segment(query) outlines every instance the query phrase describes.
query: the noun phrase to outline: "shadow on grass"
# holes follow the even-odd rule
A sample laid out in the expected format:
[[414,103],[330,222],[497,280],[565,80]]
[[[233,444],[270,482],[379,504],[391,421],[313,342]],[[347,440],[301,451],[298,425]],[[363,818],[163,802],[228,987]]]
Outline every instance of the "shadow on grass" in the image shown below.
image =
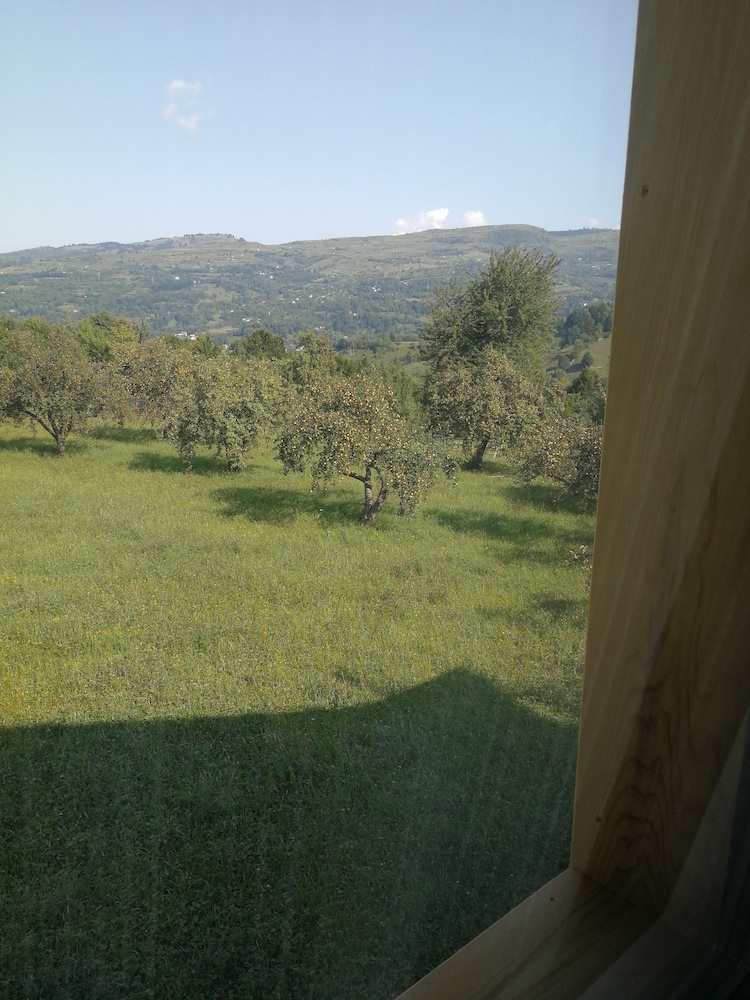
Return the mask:
[[498,554],[503,561],[534,561],[548,563],[552,565],[561,563],[570,550],[589,540],[580,529],[563,525],[550,525],[549,521],[530,516],[498,514],[472,509],[443,510],[435,508],[425,508],[424,515],[432,518],[441,525],[457,532],[483,535],[503,545]]
[[90,430],[90,436],[95,439],[137,444],[144,444],[159,441],[159,436],[155,428],[145,427],[121,427],[110,425],[100,425]]
[[529,505],[542,510],[549,510],[577,514],[595,514],[595,505],[585,498],[564,493],[560,487],[548,483],[534,482],[527,484],[516,483],[508,484],[505,493],[510,501],[519,505]]
[[576,730],[541,718],[469,672],[461,671],[369,706],[223,718],[1,729],[3,767],[0,782],[0,879],[4,899],[0,914],[0,970],[4,998],[30,997],[291,998],[385,1000],[394,996],[567,864]]
[[350,492],[335,488],[304,493],[291,489],[276,489],[261,487],[227,487],[215,490],[214,497],[220,505],[222,514],[229,518],[241,517],[253,521],[259,521],[275,525],[287,523],[304,514],[315,516],[328,525],[343,523],[357,523],[361,516],[363,502]]
[[538,609],[547,615],[554,621],[559,621],[566,620],[576,613],[586,612],[588,604],[587,600],[580,600],[552,597],[543,597],[538,599],[537,604]]
[[[0,451],[30,452],[41,457],[51,456],[58,458],[55,442],[50,435],[27,435],[10,438],[0,438]],[[88,446],[85,440],[78,437],[73,440],[68,440],[66,447],[66,455],[80,453],[86,451]],[[61,456],[63,461],[65,456]]]
[[148,451],[139,451],[128,464],[128,468],[134,471],[158,472],[171,474],[180,473],[192,473],[198,475],[214,475],[222,473],[228,473],[226,460],[215,456],[197,455],[189,467],[178,455],[163,455]]
[[490,456],[485,456],[481,469],[470,469],[463,466],[463,471],[480,476],[489,475],[497,478],[502,477],[504,478],[512,476],[512,466],[505,460],[501,458],[494,458]]

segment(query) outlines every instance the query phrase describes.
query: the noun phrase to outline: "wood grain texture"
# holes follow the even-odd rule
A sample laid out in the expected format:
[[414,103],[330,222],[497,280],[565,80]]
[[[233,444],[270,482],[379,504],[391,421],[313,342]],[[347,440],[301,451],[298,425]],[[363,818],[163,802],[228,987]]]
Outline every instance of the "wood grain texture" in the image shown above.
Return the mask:
[[643,0],[640,13],[604,447],[586,657],[571,864],[605,885],[659,914],[668,903],[750,700],[750,334],[750,4],[708,4],[694,0]]
[[[738,790],[750,780],[750,713],[746,713],[744,720],[693,842],[664,915],[666,921],[683,935],[705,939],[723,948],[731,936],[723,930],[735,924],[736,908],[733,904],[747,879],[747,874],[738,863],[743,848],[750,850],[746,827],[747,819],[738,828]],[[745,914],[750,919],[750,910]]]
[[649,918],[632,905],[574,870],[569,869],[541,889],[400,996],[399,1000],[562,1000],[579,996],[584,988],[595,981],[649,926]]

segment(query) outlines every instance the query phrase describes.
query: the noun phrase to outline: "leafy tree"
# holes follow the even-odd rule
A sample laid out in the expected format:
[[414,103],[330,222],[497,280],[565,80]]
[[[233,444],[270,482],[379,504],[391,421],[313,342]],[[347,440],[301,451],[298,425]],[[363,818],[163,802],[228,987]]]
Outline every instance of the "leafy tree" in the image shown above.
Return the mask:
[[143,318],[135,321],[133,324],[133,330],[139,343],[143,343],[150,337],[150,327],[147,319]]
[[398,412],[403,417],[411,424],[415,426],[420,425],[424,422],[425,413],[424,396],[424,386],[400,365],[391,364],[382,368],[382,374],[395,399]]
[[11,348],[7,339],[0,375],[0,413],[20,423],[27,420],[33,425],[38,425],[53,437],[59,455],[64,455],[69,434],[75,429],[83,427],[94,408],[102,402],[100,378],[71,328],[64,325],[49,325],[35,319],[23,325]]
[[369,366],[369,361],[347,358],[335,352],[331,339],[325,334],[319,334],[314,331],[305,331],[299,334],[297,350],[289,357],[288,372],[289,381],[298,386],[306,386],[312,382],[328,376],[347,376]]
[[14,317],[0,316],[0,369],[9,365],[13,365],[20,356],[20,333],[21,325]]
[[529,482],[537,477],[544,477],[557,483],[566,494],[579,497],[586,505],[594,505],[598,492],[602,437],[602,424],[590,421],[575,413],[566,413],[566,402],[561,395],[553,399],[547,411],[525,443],[524,454],[518,470],[518,475],[522,482]]
[[558,336],[563,346],[569,346],[578,342],[589,343],[596,339],[596,325],[588,308],[582,307],[573,310],[565,319],[560,321],[558,328]]
[[222,356],[208,359],[192,367],[173,389],[163,420],[164,436],[174,443],[184,460],[191,463],[199,444],[217,448],[216,452],[225,456],[229,471],[237,471],[244,466],[247,453],[262,433],[271,431],[277,423],[283,396],[283,384],[280,374],[271,362],[265,361],[243,364],[234,358]]
[[271,332],[264,328],[258,328],[247,336],[233,342],[230,350],[238,357],[251,357],[260,359],[283,358],[286,354],[286,346],[283,338],[279,335]]
[[488,267],[464,288],[455,280],[435,293],[430,306],[430,315],[424,327],[421,345],[422,356],[433,371],[453,367],[460,361],[471,361],[486,347],[491,346],[508,357],[513,364],[526,373],[543,370],[546,351],[554,325],[556,302],[553,273],[560,261],[553,256],[512,246],[498,253],[492,252]]
[[149,339],[128,349],[108,367],[109,397],[110,406],[121,420],[131,410],[155,422],[168,411],[179,386],[189,378],[194,367],[199,361],[194,354],[185,349],[183,344],[174,337],[165,336]]
[[196,337],[196,339],[187,342],[187,346],[195,353],[203,357],[215,357],[222,352],[222,347],[207,335],[203,334]]
[[570,428],[568,437],[571,468],[564,482],[564,486],[567,493],[581,497],[589,504],[595,505],[598,493],[602,446],[602,433],[603,429],[601,424],[584,424],[576,421]]
[[596,327],[597,332],[601,331],[600,335],[605,336],[611,332],[613,319],[614,305],[613,301],[602,301],[602,302],[590,303],[587,307]]
[[587,304],[575,309],[558,322],[557,335],[563,347],[579,343],[584,345],[589,344],[601,337],[608,335],[612,328],[613,305],[611,301]]
[[462,288],[456,280],[435,294],[421,344],[422,356],[430,368],[425,383],[432,427],[462,439],[469,467],[480,469],[487,448],[493,440],[498,448],[514,446],[534,421],[539,390],[533,382],[541,383],[547,347],[554,327],[555,302],[553,272],[559,262],[556,258],[515,246],[491,255],[488,268]]
[[131,345],[137,342],[139,338],[138,334],[126,319],[122,317],[116,318],[105,311],[101,311],[80,321],[77,327],[76,336],[91,360],[98,362],[105,362],[111,360],[123,346]]
[[567,415],[578,417],[588,424],[603,424],[606,399],[606,381],[595,373],[590,366],[583,369],[570,384],[567,389],[565,400],[565,411]]
[[410,514],[424,500],[441,467],[452,476],[452,466],[443,452],[427,436],[415,434],[398,411],[395,397],[382,380],[370,374],[361,372],[345,377],[328,376],[311,381],[298,396],[278,442],[277,453],[286,472],[301,472],[311,466],[313,489],[337,476],[350,477],[361,483],[364,491],[363,522],[370,523],[374,520],[392,491],[400,498],[399,513]]
[[429,383],[429,418],[431,427],[446,435],[461,439],[468,469],[480,469],[488,446],[503,450],[515,447],[534,427],[539,418],[540,391],[535,384],[516,369],[505,355],[491,347],[486,347],[470,361],[439,370]]

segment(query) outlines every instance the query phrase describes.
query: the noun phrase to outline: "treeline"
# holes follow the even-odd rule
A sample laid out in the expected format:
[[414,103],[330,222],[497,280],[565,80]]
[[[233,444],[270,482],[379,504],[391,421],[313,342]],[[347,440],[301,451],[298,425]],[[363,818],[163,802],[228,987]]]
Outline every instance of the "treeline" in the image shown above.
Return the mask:
[[401,368],[379,364],[372,355],[350,357],[335,351],[331,337],[311,331],[299,334],[297,350],[288,352],[282,337],[261,328],[226,349],[207,336],[185,341],[170,336],[150,337],[147,325],[99,313],[73,324],[51,324],[37,318],[21,322],[8,317],[0,320],[0,416],[19,422],[28,421],[50,434],[62,456],[70,434],[98,415],[122,423],[135,419],[150,421],[175,448],[189,468],[199,447],[213,448],[233,473],[243,468],[253,447],[270,440],[285,472],[311,472],[313,487],[344,475],[360,482],[363,492],[362,520],[373,521],[390,495],[397,497],[400,513],[411,513],[425,498],[440,473],[452,476],[459,459],[470,469],[481,470],[487,452],[503,454],[524,482],[543,475],[590,503],[596,498],[605,384],[589,368],[566,390],[545,372],[545,361],[555,326],[554,257],[512,247],[492,255],[487,269],[463,286],[454,281],[434,294],[428,305],[420,351],[429,373],[422,384]]
[[250,329],[264,325],[291,342],[302,326],[330,330],[334,336],[377,336],[384,342],[414,338],[425,311],[424,300],[431,289],[429,276],[412,277],[407,281],[385,279],[373,287],[360,284],[350,290],[334,279],[322,278],[313,283],[310,273],[289,267],[274,274],[225,264],[220,273],[183,265],[178,276],[151,265],[119,279],[108,268],[98,273],[78,270],[78,284],[74,285],[74,276],[58,266],[36,271],[22,283],[7,286],[2,304],[23,318],[31,311],[50,316],[59,315],[75,303],[75,310],[110,311],[131,316],[148,316],[151,327],[158,333],[209,331],[226,342]]
[[613,316],[613,301],[603,301],[584,305],[573,310],[563,319],[558,320],[557,331],[557,336],[561,346],[574,346],[579,349],[584,348],[593,342],[611,333]]

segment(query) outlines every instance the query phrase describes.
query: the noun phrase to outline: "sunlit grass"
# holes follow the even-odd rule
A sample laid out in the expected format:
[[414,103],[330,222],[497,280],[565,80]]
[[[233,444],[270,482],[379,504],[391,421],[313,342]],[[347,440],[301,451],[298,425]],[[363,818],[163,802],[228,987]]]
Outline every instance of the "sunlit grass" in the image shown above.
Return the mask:
[[407,521],[385,512],[372,530],[357,523],[359,492],[347,483],[321,494],[310,494],[302,477],[282,477],[270,458],[259,460],[240,478],[223,473],[218,462],[203,474],[184,474],[164,445],[152,441],[150,469],[132,446],[89,440],[68,461],[11,452],[13,475],[3,478],[3,645],[13,683],[2,691],[3,722],[78,722],[304,709],[316,705],[357,704],[406,688],[464,666],[526,698],[557,687],[554,710],[574,721],[586,603],[585,577],[563,566],[568,549],[590,540],[591,520],[527,503],[509,479],[465,475],[458,488],[440,487],[417,517]]
[[585,570],[564,566],[569,551],[593,540],[593,517],[559,509],[545,486],[519,489],[500,464],[440,486],[412,520],[385,510],[371,528],[357,522],[361,501],[356,483],[344,482],[323,493],[310,493],[306,477],[284,476],[268,451],[234,476],[206,453],[188,474],[166,445],[147,429],[109,430],[75,440],[62,461],[43,439],[8,425],[0,427],[0,721],[7,752],[0,815],[9,816],[21,788],[24,807],[4,828],[2,884],[8,891],[0,970],[12,996],[206,996],[219,987],[223,996],[389,997],[399,991],[566,863],[587,596]]

